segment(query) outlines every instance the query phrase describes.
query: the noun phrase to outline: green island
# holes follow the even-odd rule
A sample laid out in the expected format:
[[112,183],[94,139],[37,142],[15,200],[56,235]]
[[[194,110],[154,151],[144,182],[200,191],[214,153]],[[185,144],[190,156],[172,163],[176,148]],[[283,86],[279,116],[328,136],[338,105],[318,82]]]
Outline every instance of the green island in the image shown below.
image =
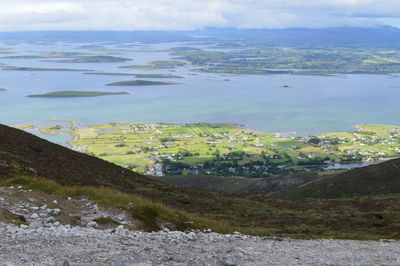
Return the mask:
[[6,91],[8,90],[4,88],[0,88],[0,91]]
[[0,54],[11,54],[15,53],[15,52],[11,50],[1,49],[0,50]]
[[46,98],[58,98],[77,97],[95,97],[99,96],[116,95],[126,95],[130,93],[126,92],[109,92],[89,91],[55,91],[57,92],[52,92],[41,94],[37,94],[29,95],[26,97]]
[[172,82],[164,82],[158,81],[140,80],[126,80],[128,81],[124,81],[114,82],[106,84],[106,86],[142,86],[159,85],[175,85],[180,84],[182,83]]
[[161,78],[159,79],[164,78],[183,78],[183,76],[176,75],[170,74],[135,74],[134,73],[135,77],[140,78]]
[[[72,52],[52,51],[48,51],[44,52],[41,52],[37,54],[25,55],[15,55],[0,57],[3,59],[41,59],[64,58],[72,58],[72,59],[65,60],[61,60],[59,61],[64,62],[69,60],[73,60],[73,61],[83,58],[83,59],[79,61],[92,61],[99,60],[95,62],[101,62],[103,59],[104,61],[108,60],[110,61],[114,59],[106,58],[101,58],[108,53],[104,52]],[[120,62],[128,61],[130,59],[125,59],[127,60],[117,61]],[[93,57],[91,58],[85,59],[88,57]]]
[[50,51],[48,52],[42,52],[38,54],[32,55],[15,55],[2,57],[2,59],[37,59],[56,58],[60,58],[73,57],[82,56],[86,54],[87,53],[75,52],[62,52],[54,51]]
[[48,68],[30,67],[20,67],[10,66],[6,66],[1,68],[3,69],[2,70],[22,71],[64,71],[83,72],[92,71],[94,70],[86,69],[80,69],[62,68]]
[[394,50],[385,50],[375,48],[360,50],[354,48],[332,47],[321,49],[316,48],[304,49],[272,47],[262,47],[242,49],[238,49],[230,51],[213,51],[187,47],[178,47],[168,50],[175,56],[182,60],[188,61],[192,65],[198,67],[197,71],[216,73],[241,74],[252,74],[256,75],[279,74],[316,75],[328,75],[344,73],[361,74],[387,74],[400,72],[400,51]]
[[169,69],[184,66],[189,65],[189,63],[188,61],[184,61],[172,60],[171,61],[165,60],[166,61],[161,60],[159,61],[154,61],[149,63],[145,65],[134,65],[120,66],[120,68],[133,69],[145,69],[143,70],[150,69]]
[[83,127],[76,123],[66,126],[57,125],[57,120],[52,120],[55,125],[44,127],[39,127],[34,123],[18,126],[22,129],[37,129],[46,134],[53,135],[69,133],[74,137],[70,144],[75,150],[87,153],[140,173],[159,176],[168,175],[200,175],[262,177],[298,173],[328,171],[330,166],[340,163],[345,166],[349,163],[371,163],[385,160],[391,158],[400,157],[400,127],[383,125],[358,125],[356,131],[350,132],[339,132],[307,137],[296,136],[292,133],[265,133],[243,128],[236,124],[210,123],[175,124],[157,123],[112,123],[92,125]]
[[77,58],[61,60],[53,60],[50,62],[65,63],[117,63],[129,61],[132,61],[132,59],[119,57],[100,55],[96,55],[94,56],[82,56]]
[[12,56],[6,56],[0,58],[2,59],[39,59],[43,58],[42,56],[38,55],[16,55]]
[[139,78],[153,78],[157,79],[166,78],[183,78],[183,76],[181,76],[170,74],[139,74],[129,73],[103,72],[88,72],[82,74],[91,75],[97,75],[116,76],[133,76]]

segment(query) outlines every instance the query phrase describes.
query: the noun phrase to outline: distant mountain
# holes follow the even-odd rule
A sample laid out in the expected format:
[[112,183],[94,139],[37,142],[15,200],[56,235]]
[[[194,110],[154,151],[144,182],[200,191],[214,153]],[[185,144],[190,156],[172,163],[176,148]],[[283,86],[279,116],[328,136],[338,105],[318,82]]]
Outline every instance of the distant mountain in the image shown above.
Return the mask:
[[293,47],[316,47],[339,46],[359,48],[389,48],[393,47],[400,48],[400,29],[389,26],[383,26],[379,27],[366,28],[352,27],[325,28],[321,29],[294,28],[282,29],[243,29],[225,28],[227,29],[213,28],[194,32],[195,35],[205,36],[217,38],[229,38],[259,45]]
[[93,42],[139,42],[150,43],[204,41],[216,40],[224,42],[231,41],[231,45],[236,45],[241,42],[252,45],[306,48],[325,48],[331,46],[337,46],[359,48],[400,48],[400,29],[389,26],[366,28],[349,27],[314,29],[299,28],[277,29],[246,29],[224,28],[208,28],[203,30],[187,31],[45,31],[23,32],[0,32],[0,40],[60,41]]
[[272,46],[306,48],[325,48],[331,46],[337,46],[359,48],[400,48],[400,29],[389,26],[381,26],[377,27],[364,28],[356,27],[346,27],[315,29],[301,28],[275,29],[247,29],[225,28],[208,28],[203,30],[187,31],[46,31],[24,32],[0,32],[0,40],[19,40],[42,41],[65,41],[88,42],[100,41],[101,42],[139,42],[150,43],[173,42],[207,41],[214,40],[225,42],[234,42],[229,45],[238,45],[242,42],[252,45]]
[[57,41],[80,42],[137,42],[150,43],[173,42],[181,42],[194,40],[195,39],[181,32],[157,31],[28,31],[22,32],[0,32],[0,40],[32,41]]

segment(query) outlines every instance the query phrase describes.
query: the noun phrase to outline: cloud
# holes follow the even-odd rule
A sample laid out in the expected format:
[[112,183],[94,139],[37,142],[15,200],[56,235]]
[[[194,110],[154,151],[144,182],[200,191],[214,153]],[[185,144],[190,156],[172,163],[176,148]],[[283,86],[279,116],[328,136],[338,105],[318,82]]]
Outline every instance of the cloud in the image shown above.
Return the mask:
[[400,16],[400,1],[394,0],[236,0],[105,0],[0,0],[0,31],[31,30],[188,30],[209,27],[267,28],[306,27],[312,28],[342,26],[369,26],[381,23],[398,24]]

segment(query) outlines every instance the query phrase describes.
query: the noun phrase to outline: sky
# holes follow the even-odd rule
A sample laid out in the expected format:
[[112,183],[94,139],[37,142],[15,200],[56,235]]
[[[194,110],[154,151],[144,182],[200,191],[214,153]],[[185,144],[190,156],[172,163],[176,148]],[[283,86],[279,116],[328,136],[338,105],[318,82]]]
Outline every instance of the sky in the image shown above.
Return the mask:
[[265,28],[291,28],[295,27],[318,28],[344,26],[355,26],[368,27],[386,24],[400,27],[400,0],[0,0],[0,31],[47,30],[188,30],[201,29],[207,27]]

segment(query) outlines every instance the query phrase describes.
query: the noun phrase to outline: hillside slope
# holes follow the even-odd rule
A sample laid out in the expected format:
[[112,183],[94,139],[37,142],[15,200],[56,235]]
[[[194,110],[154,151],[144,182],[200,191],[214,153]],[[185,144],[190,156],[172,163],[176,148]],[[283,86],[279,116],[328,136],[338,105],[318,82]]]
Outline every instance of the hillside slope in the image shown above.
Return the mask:
[[[285,194],[299,197],[309,197],[334,198],[375,194],[373,195],[400,193],[400,159],[394,159],[385,162],[361,168],[358,168],[336,175],[327,176],[322,178],[318,181],[311,182],[298,186]],[[285,195],[282,192],[281,195]]]
[[154,181],[125,169],[99,159],[67,149],[39,138],[23,131],[5,126],[0,126],[0,186],[6,187],[20,185],[27,190],[36,190],[65,199],[69,197],[78,199],[83,197],[100,205],[124,209],[129,212],[149,230],[156,230],[159,222],[171,221],[179,228],[187,228],[187,222],[195,228],[210,228],[219,232],[229,232],[238,231],[249,234],[311,238],[321,237],[363,239],[400,238],[399,210],[400,194],[380,195],[338,199],[326,199],[269,197],[260,195],[237,195],[225,193],[192,190]]
[[[141,195],[151,199],[162,200],[166,203],[179,207],[184,204],[189,204],[188,202],[182,203],[183,196],[189,194],[195,196],[196,192],[180,188],[160,182],[154,181],[148,178],[121,167],[97,158],[81,153],[73,151],[69,149],[40,138],[20,130],[6,126],[0,124],[0,177],[10,176],[16,173],[24,175],[43,177],[54,181],[62,185],[68,185],[104,187],[109,187],[127,193],[133,193]],[[205,192],[198,198],[209,197],[209,193]],[[202,203],[198,201],[193,203],[193,207]],[[159,196],[163,193],[163,197]]]

